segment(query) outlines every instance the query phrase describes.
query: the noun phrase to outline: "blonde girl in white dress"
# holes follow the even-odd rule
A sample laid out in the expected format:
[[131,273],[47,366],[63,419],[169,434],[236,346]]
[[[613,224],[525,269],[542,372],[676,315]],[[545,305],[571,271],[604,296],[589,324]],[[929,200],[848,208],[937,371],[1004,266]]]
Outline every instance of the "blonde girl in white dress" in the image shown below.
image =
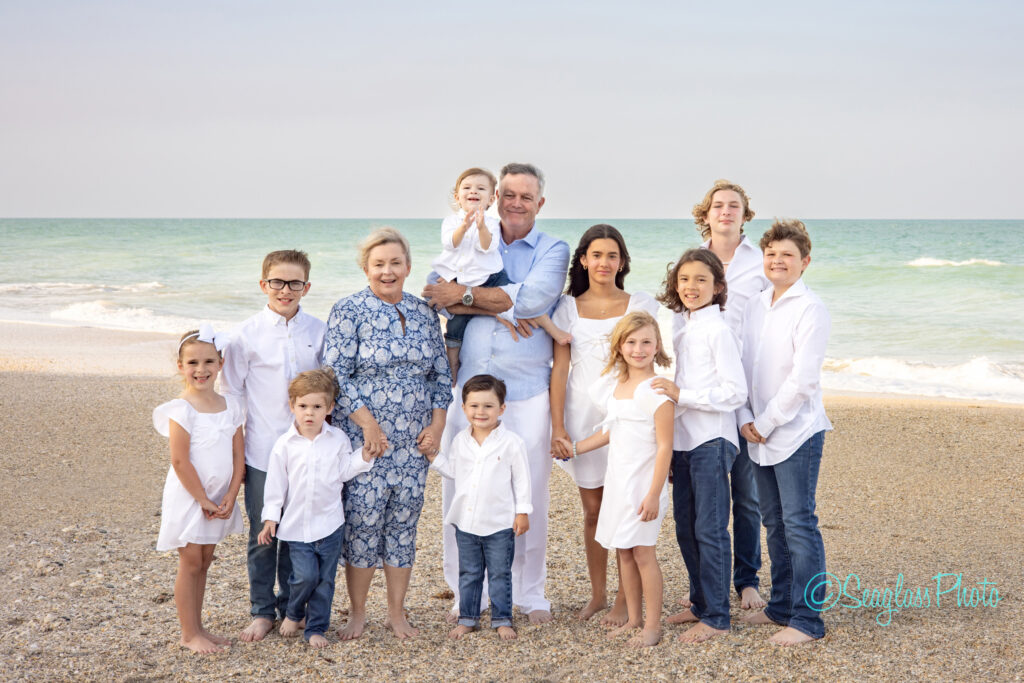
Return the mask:
[[161,527],[157,545],[158,550],[178,549],[179,563],[174,594],[181,630],[180,645],[200,653],[216,652],[230,645],[230,640],[210,633],[202,626],[201,615],[207,576],[217,542],[229,533],[240,533],[243,529],[241,517],[235,503],[244,473],[244,444],[241,427],[244,417],[242,405],[215,392],[214,383],[223,365],[220,349],[224,340],[215,337],[211,328],[205,326],[183,335],[179,344],[177,366],[185,385],[180,397],[159,406],[153,411],[153,423],[159,433],[169,438],[171,462],[163,493]]
[[[608,448],[602,447],[577,460],[559,444],[559,438],[570,441],[590,435],[605,417],[605,405],[594,403],[589,391],[608,362],[609,338],[614,325],[628,312],[641,309],[656,317],[659,304],[649,295],[640,291],[631,295],[624,290],[624,280],[630,269],[630,259],[622,234],[611,225],[599,224],[591,227],[581,237],[572,259],[567,291],[560,299],[552,316],[552,323],[571,334],[571,346],[553,344],[553,363],[550,390],[550,408],[552,424],[552,453],[559,465],[571,476],[578,487],[583,511],[583,537],[592,592],[591,599],[577,614],[578,619],[586,620],[607,607],[607,550],[594,539],[602,499]],[[602,624],[620,626],[628,620],[625,603],[617,592],[614,606],[601,620]]]
[[[654,365],[669,366],[670,360],[663,350],[657,322],[649,313],[637,311],[626,314],[616,325],[611,336],[609,360],[602,377],[593,387],[594,399],[607,405],[607,412],[602,431],[578,442],[559,441],[575,457],[586,458],[588,452],[610,444],[603,497],[595,537],[605,548],[618,550],[621,590],[625,597],[628,618],[625,624],[612,631],[609,637],[621,635],[642,627],[642,631],[628,642],[636,648],[657,645],[661,638],[662,575],[654,549],[668,505],[667,478],[672,456],[674,405],[666,396],[656,393],[650,385],[655,376]],[[643,613],[644,601],[646,605],[646,620]]]

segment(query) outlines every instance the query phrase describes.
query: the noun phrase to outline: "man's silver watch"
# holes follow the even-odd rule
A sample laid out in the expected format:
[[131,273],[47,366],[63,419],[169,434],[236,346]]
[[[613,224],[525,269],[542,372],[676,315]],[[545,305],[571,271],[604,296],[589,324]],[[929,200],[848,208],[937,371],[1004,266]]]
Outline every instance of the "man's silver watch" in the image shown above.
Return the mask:
[[472,307],[474,303],[474,297],[472,293],[472,287],[468,286],[465,292],[462,297],[462,304],[468,307]]

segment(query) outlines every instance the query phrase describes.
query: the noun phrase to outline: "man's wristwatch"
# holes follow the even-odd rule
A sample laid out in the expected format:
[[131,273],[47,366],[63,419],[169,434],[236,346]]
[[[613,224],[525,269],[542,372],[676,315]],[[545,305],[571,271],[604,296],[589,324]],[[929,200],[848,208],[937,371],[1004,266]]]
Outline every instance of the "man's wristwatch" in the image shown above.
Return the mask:
[[474,297],[472,293],[472,288],[470,285],[466,290],[462,297],[462,304],[468,307],[472,307],[474,303]]

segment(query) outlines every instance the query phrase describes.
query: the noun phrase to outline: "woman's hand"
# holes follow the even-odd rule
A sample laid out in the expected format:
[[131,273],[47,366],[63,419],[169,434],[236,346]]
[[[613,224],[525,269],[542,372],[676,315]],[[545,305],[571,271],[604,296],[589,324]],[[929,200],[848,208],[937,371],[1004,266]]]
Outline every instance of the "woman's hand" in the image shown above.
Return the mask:
[[658,377],[651,381],[651,387],[656,393],[668,396],[674,402],[678,402],[680,391],[679,387],[674,383],[666,378],[662,377]]
[[656,519],[658,515],[660,502],[658,494],[652,492],[645,497],[638,512],[642,522],[651,521]]
[[556,459],[565,461],[572,458],[572,453],[571,438],[565,429],[552,429],[551,448],[551,455]]
[[218,505],[208,498],[204,496],[202,500],[197,500],[203,512],[205,518],[209,520],[214,518],[218,515],[219,511]]
[[223,519],[229,519],[233,512],[236,501],[236,498],[227,494],[218,507],[218,511],[212,515],[214,518]]
[[384,453],[389,447],[387,437],[376,421],[371,419],[368,423],[362,426],[363,436],[363,449],[372,457],[378,457]]
[[440,446],[443,429],[443,425],[439,427],[433,422],[422,430],[417,437],[417,447],[420,453],[426,456],[433,456],[437,454]]

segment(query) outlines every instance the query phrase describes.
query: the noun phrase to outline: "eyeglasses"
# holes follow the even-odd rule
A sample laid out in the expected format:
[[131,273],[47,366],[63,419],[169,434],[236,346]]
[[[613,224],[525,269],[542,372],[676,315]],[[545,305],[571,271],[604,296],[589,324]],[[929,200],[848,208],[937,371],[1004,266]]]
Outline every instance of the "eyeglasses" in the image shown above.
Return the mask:
[[301,291],[306,286],[307,282],[300,280],[295,280],[287,281],[279,279],[271,279],[267,280],[264,280],[272,290],[282,290],[287,285],[290,290],[295,291]]

